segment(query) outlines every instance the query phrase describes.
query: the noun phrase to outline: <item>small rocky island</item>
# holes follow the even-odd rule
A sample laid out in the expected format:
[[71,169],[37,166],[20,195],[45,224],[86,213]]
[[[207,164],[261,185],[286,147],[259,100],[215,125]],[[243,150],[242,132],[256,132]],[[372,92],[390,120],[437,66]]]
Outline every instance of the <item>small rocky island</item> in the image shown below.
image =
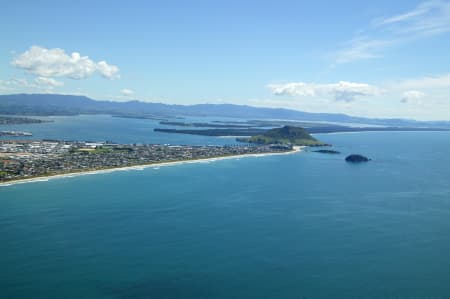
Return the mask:
[[237,138],[237,141],[242,142],[258,144],[262,145],[277,144],[289,145],[302,146],[327,146],[329,145],[318,140],[309,134],[304,128],[292,126],[283,126],[285,127],[271,129],[264,133],[263,134],[245,138]]
[[364,156],[357,154],[351,154],[345,158],[346,161],[352,163],[357,163],[366,162],[370,161],[370,159]]

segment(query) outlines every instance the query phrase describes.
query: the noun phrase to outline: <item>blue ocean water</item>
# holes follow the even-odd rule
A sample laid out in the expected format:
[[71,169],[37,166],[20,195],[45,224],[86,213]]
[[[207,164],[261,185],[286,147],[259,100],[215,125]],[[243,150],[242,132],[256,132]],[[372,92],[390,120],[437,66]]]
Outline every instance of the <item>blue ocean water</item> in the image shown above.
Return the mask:
[[[1,130],[10,130],[31,132],[34,136],[25,139],[33,139],[38,140],[47,139],[89,141],[112,141],[118,143],[137,143],[168,144],[172,143],[179,144],[189,144],[196,145],[215,144],[219,145],[232,144],[236,143],[234,138],[226,138],[191,135],[179,134],[175,135],[166,133],[154,132],[153,128],[170,128],[181,129],[179,127],[160,125],[159,120],[143,119],[121,118],[113,117],[109,115],[81,115],[79,116],[63,116],[41,117],[41,119],[52,121],[48,123],[16,125],[5,125],[1,126]],[[176,119],[173,121],[188,122],[208,122],[209,118],[191,118],[187,119]],[[11,137],[3,136],[0,139],[8,139]],[[238,119],[229,119],[235,121]]]
[[[321,140],[334,144],[342,155],[325,155],[309,151],[297,154],[236,159],[84,176],[9,186],[0,188],[0,298],[344,298],[450,298],[450,154],[450,134],[442,132],[369,133],[318,135]],[[374,160],[361,166],[344,163],[345,154],[360,153],[370,157]],[[130,135],[129,140],[142,138]]]

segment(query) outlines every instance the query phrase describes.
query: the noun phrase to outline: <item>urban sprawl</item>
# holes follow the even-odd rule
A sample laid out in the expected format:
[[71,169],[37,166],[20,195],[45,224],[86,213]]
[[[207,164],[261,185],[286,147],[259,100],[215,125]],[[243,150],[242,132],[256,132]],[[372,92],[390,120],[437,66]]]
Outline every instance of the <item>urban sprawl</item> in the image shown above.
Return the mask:
[[292,146],[276,145],[260,146],[242,145],[220,146],[186,146],[139,144],[114,144],[110,142],[72,142],[64,141],[0,140],[0,182],[78,172],[114,168],[169,162],[251,154],[257,154],[283,152],[292,151]]

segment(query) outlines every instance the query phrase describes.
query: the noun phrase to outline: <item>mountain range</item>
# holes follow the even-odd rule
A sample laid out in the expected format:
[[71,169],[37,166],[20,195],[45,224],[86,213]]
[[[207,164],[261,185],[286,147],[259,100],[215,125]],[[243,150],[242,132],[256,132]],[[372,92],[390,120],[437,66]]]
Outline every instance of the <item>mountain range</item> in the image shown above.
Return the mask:
[[12,94],[10,95],[0,95],[0,114],[9,115],[35,115],[39,116],[62,115],[95,114],[107,114],[130,117],[155,117],[166,118],[188,116],[199,116],[232,117],[248,119],[274,119],[308,121],[318,121],[344,123],[351,123],[403,127],[450,128],[450,121],[420,121],[404,119],[374,118],[358,117],[335,113],[315,113],[279,108],[267,108],[230,104],[212,104],[176,105],[144,102],[135,100],[126,102],[98,101],[84,96],[51,94]]

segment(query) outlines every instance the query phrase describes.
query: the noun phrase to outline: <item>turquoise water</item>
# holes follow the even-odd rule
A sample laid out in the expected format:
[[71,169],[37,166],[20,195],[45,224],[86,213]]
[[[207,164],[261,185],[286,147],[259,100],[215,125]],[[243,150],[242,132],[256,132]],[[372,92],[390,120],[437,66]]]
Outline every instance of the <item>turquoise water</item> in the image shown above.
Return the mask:
[[[448,298],[450,292],[450,133],[405,133],[371,133],[320,135],[321,140],[334,144],[344,154],[336,156],[307,152],[297,154],[237,159],[77,177],[10,186],[0,188],[0,298],[343,298]],[[371,163],[360,165],[349,165],[342,160],[348,153],[361,153],[374,159]]]

